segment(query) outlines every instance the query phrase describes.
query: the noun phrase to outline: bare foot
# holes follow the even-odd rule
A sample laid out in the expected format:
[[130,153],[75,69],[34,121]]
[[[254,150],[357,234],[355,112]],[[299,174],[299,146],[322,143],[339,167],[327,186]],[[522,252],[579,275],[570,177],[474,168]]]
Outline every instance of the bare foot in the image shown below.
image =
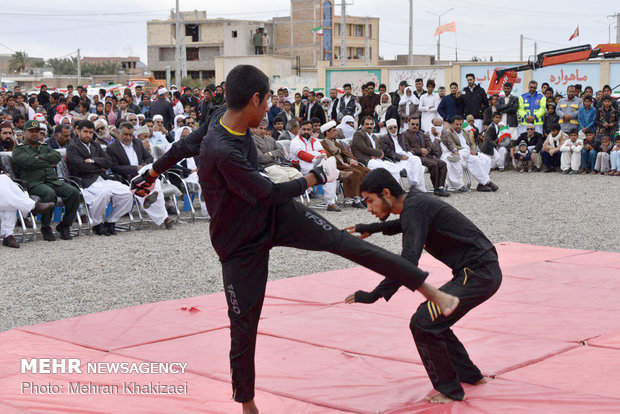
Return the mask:
[[429,396],[425,398],[426,401],[433,404],[444,404],[456,401],[443,394],[440,393],[433,396]]
[[473,384],[471,384],[476,386],[478,385],[482,385],[487,383],[492,379],[489,377],[483,377],[482,379]]
[[260,413],[256,405],[253,400],[242,404],[243,411],[241,412],[244,414],[256,414]]
[[452,314],[457,307],[459,303],[459,299],[452,295],[446,293],[440,290],[432,301],[435,305],[439,306],[442,314],[447,317]]

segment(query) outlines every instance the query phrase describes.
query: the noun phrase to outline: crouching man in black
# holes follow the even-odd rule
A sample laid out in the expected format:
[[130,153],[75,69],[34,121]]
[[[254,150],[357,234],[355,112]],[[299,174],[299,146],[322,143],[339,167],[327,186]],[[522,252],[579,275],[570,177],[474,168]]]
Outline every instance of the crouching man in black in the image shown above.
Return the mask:
[[[476,365],[471,361],[463,345],[450,328],[469,311],[491,297],[499,288],[502,278],[497,253],[493,245],[482,232],[466,217],[450,205],[428,194],[413,189],[407,194],[387,170],[377,169],[366,175],[361,184],[361,192],[370,212],[382,221],[381,223],[361,224],[345,229],[352,233],[359,233],[360,238],[369,237],[372,233],[381,232],[386,235],[403,234],[403,256],[417,266],[423,249],[452,269],[453,279],[439,289],[459,298],[459,305],[451,315],[445,316],[432,302],[426,301],[421,304],[411,319],[410,327],[421,358],[433,385],[439,394],[426,398],[431,403],[443,403],[465,399],[461,382],[478,385],[488,382]],[[388,301],[400,287],[399,283],[386,277],[372,292],[358,291],[344,299],[346,303],[373,303],[381,297]],[[398,220],[386,221],[391,213],[401,216]]]

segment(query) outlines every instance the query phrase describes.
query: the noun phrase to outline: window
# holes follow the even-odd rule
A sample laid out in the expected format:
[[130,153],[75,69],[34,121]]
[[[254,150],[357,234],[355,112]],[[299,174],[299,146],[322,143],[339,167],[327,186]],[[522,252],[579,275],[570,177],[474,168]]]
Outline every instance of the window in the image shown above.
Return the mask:
[[198,61],[199,59],[199,49],[197,48],[188,48],[190,47],[186,48],[186,60],[189,61]]
[[355,49],[355,59],[363,59],[364,57],[364,48],[359,47]]
[[200,78],[200,71],[188,71],[188,75],[191,79],[195,80]]
[[237,38],[238,34],[237,36],[237,31],[235,30],[232,31],[232,36],[233,38]]
[[363,37],[364,35],[364,25],[355,25],[355,36],[358,37]]
[[158,80],[162,80],[166,79],[166,72],[164,71],[154,71],[153,74],[154,78]]
[[199,40],[199,26],[196,24],[186,24],[185,27],[185,36],[188,36],[192,38],[192,42],[198,42]]

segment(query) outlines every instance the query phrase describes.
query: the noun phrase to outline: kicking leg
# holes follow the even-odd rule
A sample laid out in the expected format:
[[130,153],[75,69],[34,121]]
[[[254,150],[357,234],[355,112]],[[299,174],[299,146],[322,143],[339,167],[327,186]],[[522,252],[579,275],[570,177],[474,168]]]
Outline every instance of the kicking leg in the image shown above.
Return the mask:
[[442,292],[430,285],[424,283],[428,273],[421,270],[406,259],[351,235],[347,232],[338,229],[328,221],[317,213],[294,201],[290,201],[278,206],[272,224],[273,233],[272,242],[274,246],[284,246],[317,251],[327,251],[343,257],[396,281],[412,290],[419,290],[425,297],[438,305],[445,314],[451,314],[458,305],[458,299],[446,292]]

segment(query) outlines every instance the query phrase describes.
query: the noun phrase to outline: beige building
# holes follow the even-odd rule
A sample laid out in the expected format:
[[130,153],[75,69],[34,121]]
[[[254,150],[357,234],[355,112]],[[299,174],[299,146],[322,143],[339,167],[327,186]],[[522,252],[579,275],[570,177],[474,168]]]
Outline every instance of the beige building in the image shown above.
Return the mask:
[[[341,39],[340,35],[341,17],[334,14],[335,10],[334,0],[291,0],[291,16],[273,18],[274,42],[273,40],[274,54],[293,57],[300,56],[300,67],[316,67],[319,61],[330,61],[335,67],[340,65],[340,58]],[[346,15],[345,29],[347,65],[356,66],[366,64],[366,46],[368,45],[369,65],[377,65],[379,61],[379,18],[367,18]],[[323,36],[316,36],[312,29],[320,26],[323,30]]]
[[[186,54],[188,77],[195,79],[208,80],[215,78],[215,57],[222,56],[241,56],[254,55],[255,50],[251,38],[258,28],[260,33],[267,33],[270,39],[273,35],[271,22],[222,19],[207,19],[207,11],[194,11],[192,12],[182,12],[183,22],[182,31],[185,37]],[[166,67],[170,67],[173,78],[176,66],[175,51],[176,40],[175,15],[173,11],[167,20],[154,20],[147,22],[147,65],[156,79],[165,79]],[[268,47],[266,52],[271,53],[272,48]]]

